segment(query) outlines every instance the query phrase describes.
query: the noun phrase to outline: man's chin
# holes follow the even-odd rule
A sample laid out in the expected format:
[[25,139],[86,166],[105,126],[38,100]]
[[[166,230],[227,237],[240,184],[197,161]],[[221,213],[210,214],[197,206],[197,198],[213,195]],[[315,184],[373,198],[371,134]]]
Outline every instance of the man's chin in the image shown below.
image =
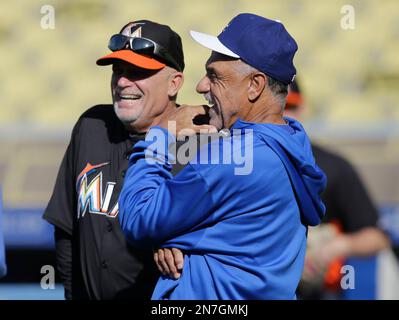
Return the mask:
[[118,105],[114,104],[114,109],[115,113],[121,122],[126,123],[124,124],[129,124],[137,120],[138,118],[137,112],[132,112],[132,110],[127,109],[129,108],[119,107]]

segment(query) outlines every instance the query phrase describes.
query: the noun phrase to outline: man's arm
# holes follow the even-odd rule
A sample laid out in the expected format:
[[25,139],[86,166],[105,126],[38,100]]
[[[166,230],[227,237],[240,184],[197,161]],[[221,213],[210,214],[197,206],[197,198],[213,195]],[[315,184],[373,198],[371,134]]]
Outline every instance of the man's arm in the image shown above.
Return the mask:
[[352,164],[346,160],[342,159],[340,174],[335,191],[337,215],[340,217],[344,227],[342,232],[332,241],[328,250],[336,256],[339,255],[346,257],[351,256],[368,256],[373,255],[386,248],[390,245],[389,239],[382,230],[378,228],[378,211],[364,184],[356,170]]
[[54,235],[56,254],[57,271],[58,270],[65,289],[65,299],[72,299],[72,239],[74,220],[73,216],[76,211],[76,199],[74,182],[75,172],[74,160],[75,158],[75,147],[78,141],[78,131],[81,125],[81,121],[78,121],[73,130],[70,142],[61,163],[51,198],[44,213],[43,218],[55,227]]
[[55,237],[56,259],[57,269],[59,273],[61,279],[64,286],[65,294],[65,300],[72,300],[72,237],[67,233],[61,229],[55,226],[54,239]]
[[135,146],[129,162],[129,168],[126,174],[123,188],[119,200],[119,219],[121,227],[128,239],[132,242],[138,242],[142,244],[157,245],[174,236],[180,234],[193,228],[208,218],[214,204],[209,188],[204,178],[189,163],[173,180],[171,173],[171,159],[167,152],[169,144],[173,143],[175,139],[167,130],[159,127],[153,127],[146,137],[157,137],[152,141],[167,141],[163,148],[158,148],[154,153],[154,143],[148,140],[138,142]]

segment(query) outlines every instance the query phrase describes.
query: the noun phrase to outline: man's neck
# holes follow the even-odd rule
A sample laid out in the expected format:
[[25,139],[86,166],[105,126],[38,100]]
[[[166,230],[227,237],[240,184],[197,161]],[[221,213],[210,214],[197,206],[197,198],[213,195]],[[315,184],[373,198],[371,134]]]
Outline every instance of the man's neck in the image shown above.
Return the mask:
[[272,103],[268,102],[261,103],[261,101],[257,102],[250,107],[249,111],[244,120],[249,122],[258,123],[286,124],[285,120],[283,119],[283,115],[281,106],[277,102]]
[[285,120],[283,118],[281,113],[269,113],[267,114],[262,114],[256,115],[252,118],[248,120],[247,121],[255,123],[263,123],[282,124],[286,124]]

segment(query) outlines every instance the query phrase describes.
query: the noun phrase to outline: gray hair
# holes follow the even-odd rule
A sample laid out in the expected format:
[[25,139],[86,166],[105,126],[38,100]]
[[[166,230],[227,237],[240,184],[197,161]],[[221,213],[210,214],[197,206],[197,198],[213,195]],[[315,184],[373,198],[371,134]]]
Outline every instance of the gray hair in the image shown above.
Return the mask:
[[[272,94],[279,102],[281,106],[282,110],[284,110],[286,102],[286,97],[288,93],[288,85],[285,84],[280,81],[275,79],[269,75],[265,74],[266,77],[268,82],[268,86]],[[239,71],[244,75],[248,75],[251,73],[258,72],[260,71],[244,62],[240,65],[240,69]]]
[[272,93],[276,98],[280,100],[280,105],[282,106],[282,110],[284,110],[286,102],[286,97],[288,93],[288,85],[285,84],[267,75],[266,75],[268,82],[269,89],[270,89]]

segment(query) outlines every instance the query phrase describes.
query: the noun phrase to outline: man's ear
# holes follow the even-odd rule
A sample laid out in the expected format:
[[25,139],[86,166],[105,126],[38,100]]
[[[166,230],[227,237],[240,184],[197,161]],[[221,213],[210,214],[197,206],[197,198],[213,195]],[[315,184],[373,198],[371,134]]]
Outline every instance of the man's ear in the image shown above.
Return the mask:
[[267,79],[265,75],[265,74],[258,72],[253,74],[252,74],[249,81],[248,92],[248,99],[252,102],[258,99],[267,84]]
[[184,76],[182,72],[175,72],[169,76],[169,83],[168,94],[170,98],[175,97],[182,86],[184,81]]

